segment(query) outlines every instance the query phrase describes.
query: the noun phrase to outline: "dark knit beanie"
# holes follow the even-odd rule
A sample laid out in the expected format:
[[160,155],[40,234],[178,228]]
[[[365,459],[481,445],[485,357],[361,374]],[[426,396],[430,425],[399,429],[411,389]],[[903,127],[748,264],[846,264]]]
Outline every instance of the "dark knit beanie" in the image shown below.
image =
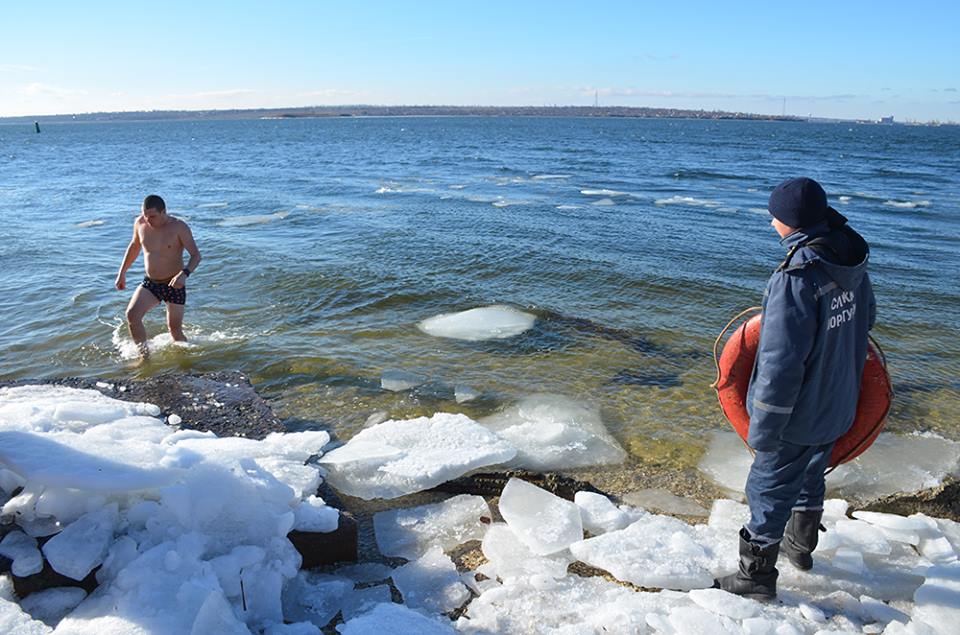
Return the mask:
[[805,177],[800,177],[786,180],[774,189],[769,199],[768,208],[771,215],[786,225],[793,228],[806,228],[814,225],[828,218],[828,210],[827,197],[825,191],[815,180]]

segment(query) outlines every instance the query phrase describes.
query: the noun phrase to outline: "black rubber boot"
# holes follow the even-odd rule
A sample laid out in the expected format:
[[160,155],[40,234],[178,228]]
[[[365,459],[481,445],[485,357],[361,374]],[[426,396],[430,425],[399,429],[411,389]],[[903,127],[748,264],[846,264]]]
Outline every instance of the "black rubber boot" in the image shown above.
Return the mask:
[[719,588],[734,594],[754,599],[771,599],[776,597],[776,584],[778,576],[778,572],[775,566],[779,553],[780,543],[763,548],[759,545],[750,541],[749,533],[744,527],[740,531],[739,550],[740,560],[738,572],[715,580],[714,587]]
[[813,565],[812,553],[818,544],[818,533],[823,514],[823,510],[794,510],[786,526],[784,537],[782,541],[782,550],[792,564],[797,568],[804,571],[810,570]]

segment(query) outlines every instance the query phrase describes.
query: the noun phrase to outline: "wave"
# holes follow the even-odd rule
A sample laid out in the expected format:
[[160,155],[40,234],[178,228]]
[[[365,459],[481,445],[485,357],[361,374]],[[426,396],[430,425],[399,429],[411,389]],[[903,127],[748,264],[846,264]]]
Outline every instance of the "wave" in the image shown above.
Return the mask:
[[749,180],[756,177],[742,174],[730,174],[719,172],[715,172],[707,170],[679,170],[672,173],[672,177],[676,179],[716,179],[739,180]]
[[631,195],[627,192],[608,189],[583,189],[579,192],[586,196],[600,196],[604,197],[627,196]]
[[720,203],[707,199],[700,199],[692,197],[676,195],[668,198],[654,200],[656,205],[682,205],[715,208],[720,206]]
[[572,175],[566,174],[539,174],[531,177],[533,181],[534,180],[559,180],[571,178]]
[[240,216],[224,219],[217,223],[218,226],[229,227],[238,227],[269,223],[277,220],[281,220],[285,218],[289,215],[289,211],[281,211],[273,214],[257,215]]
[[374,192],[376,194],[395,194],[418,193],[428,193],[433,192],[436,190],[429,188],[405,186],[397,184],[383,185]]
[[842,204],[846,204],[850,202],[852,200],[850,196],[842,196],[838,197],[838,202]]
[[927,200],[909,201],[901,201],[889,199],[884,201],[884,205],[891,207],[909,209],[913,209],[919,207],[927,207],[931,205],[931,201]]
[[[196,328],[187,326],[189,342],[176,342],[168,332],[160,333],[148,339],[147,345],[152,355],[176,351],[192,351],[199,350],[207,346],[227,342],[243,341],[248,337],[241,333],[233,333],[217,330],[208,334],[200,331]],[[118,323],[114,328],[111,339],[114,348],[123,360],[138,360],[141,354],[134,340],[130,339],[124,323]]]
[[75,224],[75,227],[80,228],[87,228],[91,227],[104,225],[106,221],[99,219],[91,220],[80,222]]
[[616,203],[610,198],[603,198],[591,203],[591,205],[598,206],[612,206]]
[[229,206],[229,202],[215,202],[211,203],[198,204],[196,207],[199,209],[208,208],[224,208]]

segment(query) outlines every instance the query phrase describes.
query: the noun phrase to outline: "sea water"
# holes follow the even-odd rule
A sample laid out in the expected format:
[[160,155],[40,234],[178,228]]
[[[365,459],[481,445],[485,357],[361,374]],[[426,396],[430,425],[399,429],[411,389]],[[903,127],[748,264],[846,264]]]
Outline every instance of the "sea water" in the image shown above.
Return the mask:
[[[760,303],[764,282],[783,256],[765,208],[770,190],[784,178],[806,174],[823,182],[831,201],[872,244],[870,272],[879,304],[876,337],[888,356],[897,396],[888,426],[895,431],[931,430],[960,441],[960,258],[960,128],[768,122],[575,118],[343,118],[320,119],[47,124],[40,136],[23,123],[0,126],[0,379],[90,376],[113,380],[175,370],[201,372],[228,368],[245,371],[292,429],[325,427],[349,439],[371,418],[410,418],[444,411],[486,417],[536,394],[557,394],[599,410],[604,424],[631,455],[647,459],[659,452],[693,462],[712,432],[726,427],[709,385],[715,373],[709,351],[720,328],[737,311]],[[143,196],[162,194],[171,213],[189,222],[205,260],[188,282],[187,346],[175,345],[164,332],[162,308],[145,320],[155,351],[149,364],[138,364],[123,321],[125,304],[142,275],[141,260],[128,271],[125,293],[112,287]],[[417,327],[434,316],[494,305],[507,306],[537,317],[532,326],[514,335],[474,341],[432,335]],[[399,371],[425,378],[421,385],[397,392],[382,389],[382,373]],[[464,386],[478,396],[459,404],[454,394]]]

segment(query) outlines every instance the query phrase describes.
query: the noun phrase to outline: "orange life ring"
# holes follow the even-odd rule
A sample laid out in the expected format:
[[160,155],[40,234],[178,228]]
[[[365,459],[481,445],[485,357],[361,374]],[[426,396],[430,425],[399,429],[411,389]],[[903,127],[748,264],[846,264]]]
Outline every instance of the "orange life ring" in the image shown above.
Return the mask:
[[[884,357],[875,342],[871,338],[863,374],[855,419],[849,431],[838,440],[832,452],[830,463],[831,468],[855,458],[865,451],[876,439],[883,427],[892,402],[893,392]],[[748,437],[749,421],[746,405],[747,392],[753,369],[760,337],[761,315],[757,314],[740,326],[727,341],[718,360],[718,377],[714,385],[724,414],[740,437],[746,442]]]

